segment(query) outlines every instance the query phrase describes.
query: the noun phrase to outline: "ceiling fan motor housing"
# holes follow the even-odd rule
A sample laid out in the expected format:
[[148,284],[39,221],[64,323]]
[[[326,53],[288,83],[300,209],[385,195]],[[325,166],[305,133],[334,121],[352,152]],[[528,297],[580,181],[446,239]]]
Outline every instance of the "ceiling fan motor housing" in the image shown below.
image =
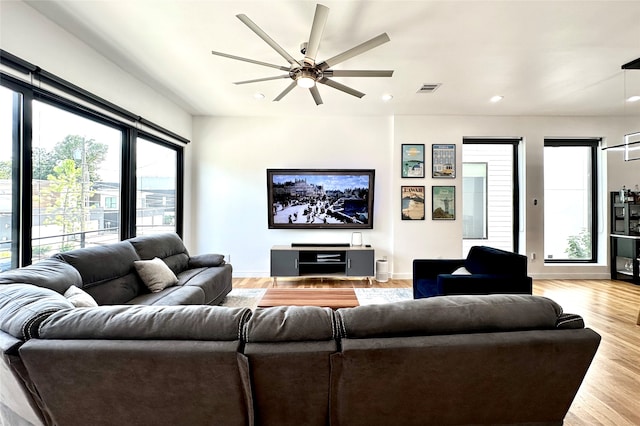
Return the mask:
[[289,74],[293,80],[297,80],[300,78],[309,78],[317,81],[322,78],[323,74],[320,70],[312,66],[306,66],[301,67],[297,67],[292,69]]

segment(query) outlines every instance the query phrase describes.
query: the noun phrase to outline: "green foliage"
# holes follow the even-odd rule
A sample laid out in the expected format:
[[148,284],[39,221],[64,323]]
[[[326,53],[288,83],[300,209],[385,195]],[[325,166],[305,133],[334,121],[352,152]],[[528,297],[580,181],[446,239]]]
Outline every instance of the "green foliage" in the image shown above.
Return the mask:
[[590,233],[586,228],[580,231],[579,235],[573,235],[568,238],[568,246],[565,252],[568,256],[569,259],[590,259],[592,255],[591,250],[591,237]]
[[9,180],[12,179],[12,161],[10,160],[6,160],[4,161],[0,161],[0,179],[5,179]]
[[91,194],[86,182],[85,187],[83,192],[83,180],[81,168],[77,167],[74,160],[70,159],[65,159],[58,165],[54,167],[54,173],[48,176],[49,185],[42,190],[42,197],[51,196],[53,206],[47,207],[47,213],[51,215],[44,220],[45,225],[56,225],[60,226],[63,235],[84,230],[83,229],[85,218],[85,214],[88,209],[85,202]]
[[82,190],[82,173],[81,169],[76,167],[74,160],[68,159],[63,161],[58,165],[54,167],[54,174],[50,174],[47,179],[51,184],[42,190],[42,195],[52,195],[53,206],[47,208],[47,212],[54,214],[45,219],[44,223],[48,225],[52,224],[61,225],[63,234],[76,231],[81,219],[80,203],[83,201],[80,199]]
[[33,179],[40,180],[46,180],[48,175],[54,174],[54,168],[59,161],[56,158],[53,153],[43,148],[39,147],[35,147],[32,152],[33,166]]
[[34,246],[32,249],[32,256],[36,258],[40,258],[45,257],[46,254],[52,250],[52,247],[49,245],[43,245],[41,246]]
[[101,163],[105,160],[109,147],[105,144],[97,142],[93,139],[87,139],[81,136],[75,135],[67,135],[63,140],[57,143],[51,151],[46,150],[45,148],[35,147],[32,152],[33,164],[33,179],[46,180],[49,175],[55,175],[54,168],[62,162],[66,160],[73,160],[77,168],[81,168],[84,159],[91,182],[96,182],[100,180],[98,170]]
[[95,139],[85,139],[84,137],[76,135],[67,135],[63,141],[57,143],[53,149],[53,157],[59,161],[66,159],[73,159],[77,168],[82,166],[83,157],[89,173],[89,180],[92,182],[100,181],[100,177],[98,173],[98,166],[105,160],[108,149],[108,146],[102,143],[95,142]]

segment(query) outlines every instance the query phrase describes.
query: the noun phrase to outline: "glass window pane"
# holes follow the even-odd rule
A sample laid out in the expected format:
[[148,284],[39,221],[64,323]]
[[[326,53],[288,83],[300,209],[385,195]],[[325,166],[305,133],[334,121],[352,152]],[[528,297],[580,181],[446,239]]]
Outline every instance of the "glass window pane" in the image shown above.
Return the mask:
[[463,192],[462,196],[463,216],[463,238],[472,239],[487,239],[487,163],[463,163]]
[[485,245],[509,251],[514,251],[514,219],[517,207],[514,203],[514,195],[515,189],[513,184],[516,165],[514,163],[514,145],[510,143],[463,143],[463,178],[462,182],[463,198],[463,247],[465,256],[473,245]]
[[176,222],[177,164],[177,151],[164,146],[142,138],[138,138],[137,143],[136,170],[137,187],[136,202],[136,235],[169,232],[176,232]]
[[92,245],[119,241],[120,218],[119,201],[107,203],[107,199],[120,199],[120,192],[122,131],[35,100],[33,104],[33,191],[32,255],[34,263],[55,253]]
[[17,224],[17,216],[18,212],[14,211],[14,205],[13,196],[19,196],[14,193],[16,175],[14,171],[15,163],[14,148],[21,124],[22,95],[6,88],[0,86],[0,272],[17,266],[18,249],[17,242],[13,239],[14,228]]
[[582,145],[574,146],[544,146],[544,260],[592,260],[591,232],[592,228],[592,198],[591,175],[592,166],[591,147]]

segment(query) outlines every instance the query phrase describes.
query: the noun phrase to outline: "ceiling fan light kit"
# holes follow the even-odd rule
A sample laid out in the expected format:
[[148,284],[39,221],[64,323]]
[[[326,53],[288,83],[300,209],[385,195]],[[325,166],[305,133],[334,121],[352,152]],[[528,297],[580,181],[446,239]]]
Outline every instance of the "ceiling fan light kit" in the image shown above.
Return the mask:
[[293,80],[273,101],[279,101],[296,86],[309,89],[316,105],[323,104],[317,85],[322,84],[356,97],[362,98],[365,94],[333,80],[329,77],[390,77],[394,74],[392,70],[332,70],[331,67],[370,50],[390,40],[387,34],[383,33],[365,42],[320,63],[316,63],[316,58],[323,32],[328,16],[329,8],[317,3],[308,42],[301,43],[300,50],[304,57],[300,62],[289,54],[259,27],[244,14],[236,15],[240,20],[288,62],[290,66],[281,66],[215,51],[211,54],[276,69],[287,72],[287,74],[276,76],[235,82],[236,85],[289,78]]

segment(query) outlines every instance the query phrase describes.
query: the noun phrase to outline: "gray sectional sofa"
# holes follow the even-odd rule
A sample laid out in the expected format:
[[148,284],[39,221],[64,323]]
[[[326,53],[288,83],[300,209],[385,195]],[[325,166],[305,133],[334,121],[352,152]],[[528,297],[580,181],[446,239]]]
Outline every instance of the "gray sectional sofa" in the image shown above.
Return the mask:
[[[226,263],[223,256],[215,254],[190,255],[179,236],[174,233],[141,236],[111,244],[79,249],[57,254],[50,258],[26,267],[0,273],[0,284],[26,283],[50,289],[62,295],[73,285],[90,295],[98,305],[140,304],[149,305],[219,304],[232,289],[232,266]],[[161,259],[174,275],[177,281],[172,285],[157,292],[151,292],[136,269],[135,264],[141,261],[148,261],[156,258]]]
[[561,307],[547,298],[529,295],[449,296],[333,310],[315,307],[231,308],[216,306],[106,306],[75,308],[56,291],[24,284],[0,285],[0,420],[11,425],[173,425],[298,425],[435,425],[496,424],[561,425],[600,343],[600,335],[585,326],[581,317],[562,313]]

